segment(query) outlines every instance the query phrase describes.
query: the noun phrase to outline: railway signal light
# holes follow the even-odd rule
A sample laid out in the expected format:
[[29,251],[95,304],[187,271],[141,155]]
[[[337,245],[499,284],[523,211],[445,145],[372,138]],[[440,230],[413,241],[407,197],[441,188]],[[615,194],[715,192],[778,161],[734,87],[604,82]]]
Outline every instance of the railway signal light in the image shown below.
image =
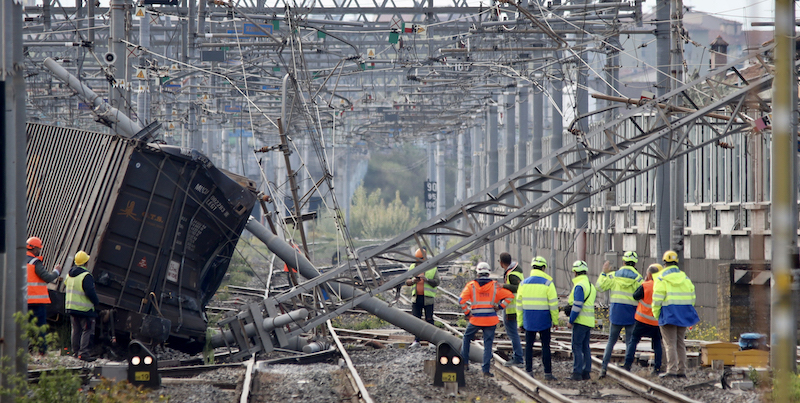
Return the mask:
[[442,342],[437,347],[437,358],[434,379],[434,386],[444,386],[445,383],[456,383],[460,386],[465,386],[464,363],[458,350],[446,342]]
[[161,379],[158,370],[157,358],[141,342],[135,340],[130,342],[129,346],[128,369],[128,381],[135,386],[142,386],[152,388],[159,388]]

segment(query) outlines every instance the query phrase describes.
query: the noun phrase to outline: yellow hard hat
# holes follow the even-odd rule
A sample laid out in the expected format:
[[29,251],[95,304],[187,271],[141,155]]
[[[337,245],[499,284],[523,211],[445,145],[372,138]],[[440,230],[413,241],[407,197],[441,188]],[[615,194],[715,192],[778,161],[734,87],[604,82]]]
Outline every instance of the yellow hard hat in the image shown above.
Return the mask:
[[672,250],[669,250],[664,253],[662,260],[666,263],[670,262],[674,263],[678,263],[678,253]]
[[74,262],[76,266],[82,266],[87,263],[90,257],[87,253],[81,250],[81,251],[77,252],[74,258]]

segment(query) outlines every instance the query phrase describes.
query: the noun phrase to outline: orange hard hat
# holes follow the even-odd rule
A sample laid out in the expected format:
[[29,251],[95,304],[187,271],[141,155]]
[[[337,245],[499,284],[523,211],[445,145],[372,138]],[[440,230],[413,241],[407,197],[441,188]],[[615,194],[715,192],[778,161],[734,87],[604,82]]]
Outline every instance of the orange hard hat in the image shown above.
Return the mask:
[[27,249],[42,248],[43,248],[43,244],[41,239],[38,237],[33,236],[29,238],[26,243],[27,243]]
[[417,249],[415,252],[415,257],[419,259],[424,259],[425,257],[425,252],[421,249]]

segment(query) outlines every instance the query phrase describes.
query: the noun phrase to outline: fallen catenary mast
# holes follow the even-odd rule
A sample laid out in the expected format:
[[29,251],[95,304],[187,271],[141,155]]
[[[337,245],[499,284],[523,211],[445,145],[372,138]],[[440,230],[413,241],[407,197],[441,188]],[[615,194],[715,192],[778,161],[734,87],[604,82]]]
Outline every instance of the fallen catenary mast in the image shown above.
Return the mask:
[[[456,351],[460,351],[462,340],[434,326],[401,310],[391,307],[385,302],[373,297],[369,298],[358,304],[359,307],[380,318],[413,334],[421,339],[437,344],[444,342],[449,343]],[[264,243],[274,253],[283,261],[297,262],[297,269],[301,275],[309,279],[320,276],[319,272],[303,254],[299,253],[287,243],[275,235],[268,229],[251,217],[248,221],[245,228]],[[334,289],[344,298],[354,298],[362,295],[365,293],[349,285],[337,283],[328,283],[328,287]],[[483,348],[474,344],[470,350],[470,360],[478,362],[482,362]],[[222,342],[222,336],[212,338],[212,345]]]

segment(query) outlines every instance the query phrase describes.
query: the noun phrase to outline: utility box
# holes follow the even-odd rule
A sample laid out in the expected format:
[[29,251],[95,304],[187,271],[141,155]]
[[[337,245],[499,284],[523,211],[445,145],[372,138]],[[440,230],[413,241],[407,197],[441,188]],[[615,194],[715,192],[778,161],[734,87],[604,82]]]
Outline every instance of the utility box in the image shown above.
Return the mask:
[[701,361],[703,366],[711,366],[713,361],[718,360],[724,361],[724,365],[728,365],[730,366],[734,365],[734,353],[739,351],[739,347],[737,343],[727,342],[714,342],[701,346]]

